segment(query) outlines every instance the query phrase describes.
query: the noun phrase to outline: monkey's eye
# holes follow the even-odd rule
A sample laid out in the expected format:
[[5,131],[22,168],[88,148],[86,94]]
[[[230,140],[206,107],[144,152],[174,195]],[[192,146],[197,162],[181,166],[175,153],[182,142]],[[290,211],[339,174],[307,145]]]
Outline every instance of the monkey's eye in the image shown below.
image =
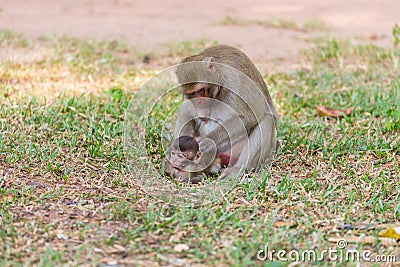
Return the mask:
[[205,95],[205,87],[203,87],[203,88],[199,90],[194,93],[195,95],[195,97],[205,97],[206,93]]
[[203,87],[202,88],[190,94],[187,94],[187,95],[189,99],[202,97],[206,97],[206,89],[207,88]]

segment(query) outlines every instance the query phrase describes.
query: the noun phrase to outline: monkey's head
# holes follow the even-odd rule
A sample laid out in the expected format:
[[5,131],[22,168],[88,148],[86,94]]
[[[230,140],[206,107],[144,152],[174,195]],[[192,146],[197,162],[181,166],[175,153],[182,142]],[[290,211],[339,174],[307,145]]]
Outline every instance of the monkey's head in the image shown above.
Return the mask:
[[219,80],[220,76],[217,69],[217,64],[215,58],[211,57],[205,57],[201,55],[193,55],[195,56],[188,57],[182,60],[181,63],[194,63],[192,64],[182,64],[178,66],[176,74],[181,85],[181,90],[185,98],[193,101],[198,116],[207,118],[210,114],[212,101],[209,100],[217,98],[221,88],[218,84],[221,84]]
[[181,136],[173,142],[169,152],[170,153],[170,157],[169,162],[176,167],[182,167],[186,166],[186,162],[189,161],[195,161],[201,158],[201,153],[199,147],[199,143],[193,137],[189,136]]

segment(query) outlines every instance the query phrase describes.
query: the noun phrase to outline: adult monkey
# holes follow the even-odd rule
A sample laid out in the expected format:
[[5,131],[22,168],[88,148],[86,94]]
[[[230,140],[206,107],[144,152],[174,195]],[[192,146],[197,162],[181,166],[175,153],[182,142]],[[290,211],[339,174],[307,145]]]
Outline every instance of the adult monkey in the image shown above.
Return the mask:
[[[230,158],[230,164],[222,174],[222,177],[241,175],[242,171],[258,170],[262,162],[271,157],[275,148],[275,135],[277,114],[272,102],[267,86],[262,76],[248,57],[238,49],[225,45],[218,45],[206,49],[200,53],[183,59],[177,68],[176,73],[185,99],[191,101],[184,101],[178,111],[174,134],[174,139],[184,136],[192,136],[200,140],[201,159],[197,162],[187,160],[185,164],[188,170],[205,170],[214,160],[216,156]],[[214,145],[209,145],[211,140]]]

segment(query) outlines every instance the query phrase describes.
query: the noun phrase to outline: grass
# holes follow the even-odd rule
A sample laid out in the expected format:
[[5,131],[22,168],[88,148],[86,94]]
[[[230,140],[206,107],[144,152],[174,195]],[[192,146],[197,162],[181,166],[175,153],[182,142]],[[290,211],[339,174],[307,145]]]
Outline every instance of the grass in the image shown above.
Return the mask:
[[[29,45],[29,40],[22,35],[11,31],[7,29],[0,29],[0,47],[11,47],[15,48],[22,47],[28,47]],[[1,13],[1,8],[0,11]]]
[[[221,201],[196,208],[167,207],[141,190],[135,181],[139,175],[126,160],[123,147],[124,112],[139,86],[156,72],[153,66],[142,62],[142,55],[122,42],[106,42],[84,41],[67,38],[49,37],[28,41],[48,48],[41,60],[20,63],[6,60],[0,64],[0,242],[0,266],[36,266],[70,265],[109,266],[153,265],[246,266],[260,265],[285,266],[287,262],[260,262],[256,256],[260,249],[317,250],[336,248],[335,237],[350,240],[364,236],[372,237],[373,242],[349,243],[348,248],[371,251],[376,255],[400,255],[399,242],[387,246],[377,238],[379,231],[400,223],[400,178],[399,174],[400,152],[400,90],[398,61],[400,52],[397,48],[387,49],[369,45],[354,45],[349,42],[332,39],[317,40],[313,48],[303,52],[310,67],[264,76],[271,87],[271,93],[281,116],[278,135],[280,144],[270,172],[260,172],[262,183],[258,187],[238,186]],[[350,116],[336,119],[317,117],[315,109],[319,104],[338,109],[355,108]],[[210,42],[182,42],[179,49],[170,48],[170,57],[189,54]],[[173,94],[156,108],[154,118],[163,118],[181,97]],[[356,266],[355,262],[335,262],[337,266]],[[158,129],[147,136],[159,141]],[[331,266],[333,262],[323,261],[315,265]],[[156,170],[147,170],[149,175],[158,175]],[[162,57],[154,53],[153,61]],[[1,43],[7,47],[14,43]],[[162,147],[155,147],[160,154]]]
[[214,40],[210,40],[205,38],[195,40],[171,41],[166,42],[164,45],[166,48],[164,53],[164,56],[171,57],[183,57],[198,53],[200,52],[206,47],[219,44]]
[[232,17],[230,16],[225,16],[219,23],[220,25],[229,26],[229,25],[234,26],[239,26],[258,25],[263,27],[285,29],[302,32],[323,31],[329,31],[328,27],[323,21],[316,19],[309,19],[302,23],[293,20],[279,19],[269,19],[265,20],[253,19],[245,19]]

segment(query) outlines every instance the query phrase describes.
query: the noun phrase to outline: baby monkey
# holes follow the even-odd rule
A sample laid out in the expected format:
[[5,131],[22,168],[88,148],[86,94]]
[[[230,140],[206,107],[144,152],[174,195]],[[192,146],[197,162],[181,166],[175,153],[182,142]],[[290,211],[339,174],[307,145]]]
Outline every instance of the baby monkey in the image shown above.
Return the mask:
[[192,183],[200,183],[203,179],[203,174],[212,174],[210,175],[218,174],[221,169],[221,160],[218,156],[212,164],[203,171],[193,172],[188,173],[182,169],[188,161],[193,161],[195,162],[199,160],[201,156],[201,152],[199,146],[199,144],[194,137],[188,136],[182,136],[175,140],[169,150],[169,162],[172,164],[164,164],[167,168],[165,171],[166,174],[176,179],[180,182],[187,182],[188,180]]

